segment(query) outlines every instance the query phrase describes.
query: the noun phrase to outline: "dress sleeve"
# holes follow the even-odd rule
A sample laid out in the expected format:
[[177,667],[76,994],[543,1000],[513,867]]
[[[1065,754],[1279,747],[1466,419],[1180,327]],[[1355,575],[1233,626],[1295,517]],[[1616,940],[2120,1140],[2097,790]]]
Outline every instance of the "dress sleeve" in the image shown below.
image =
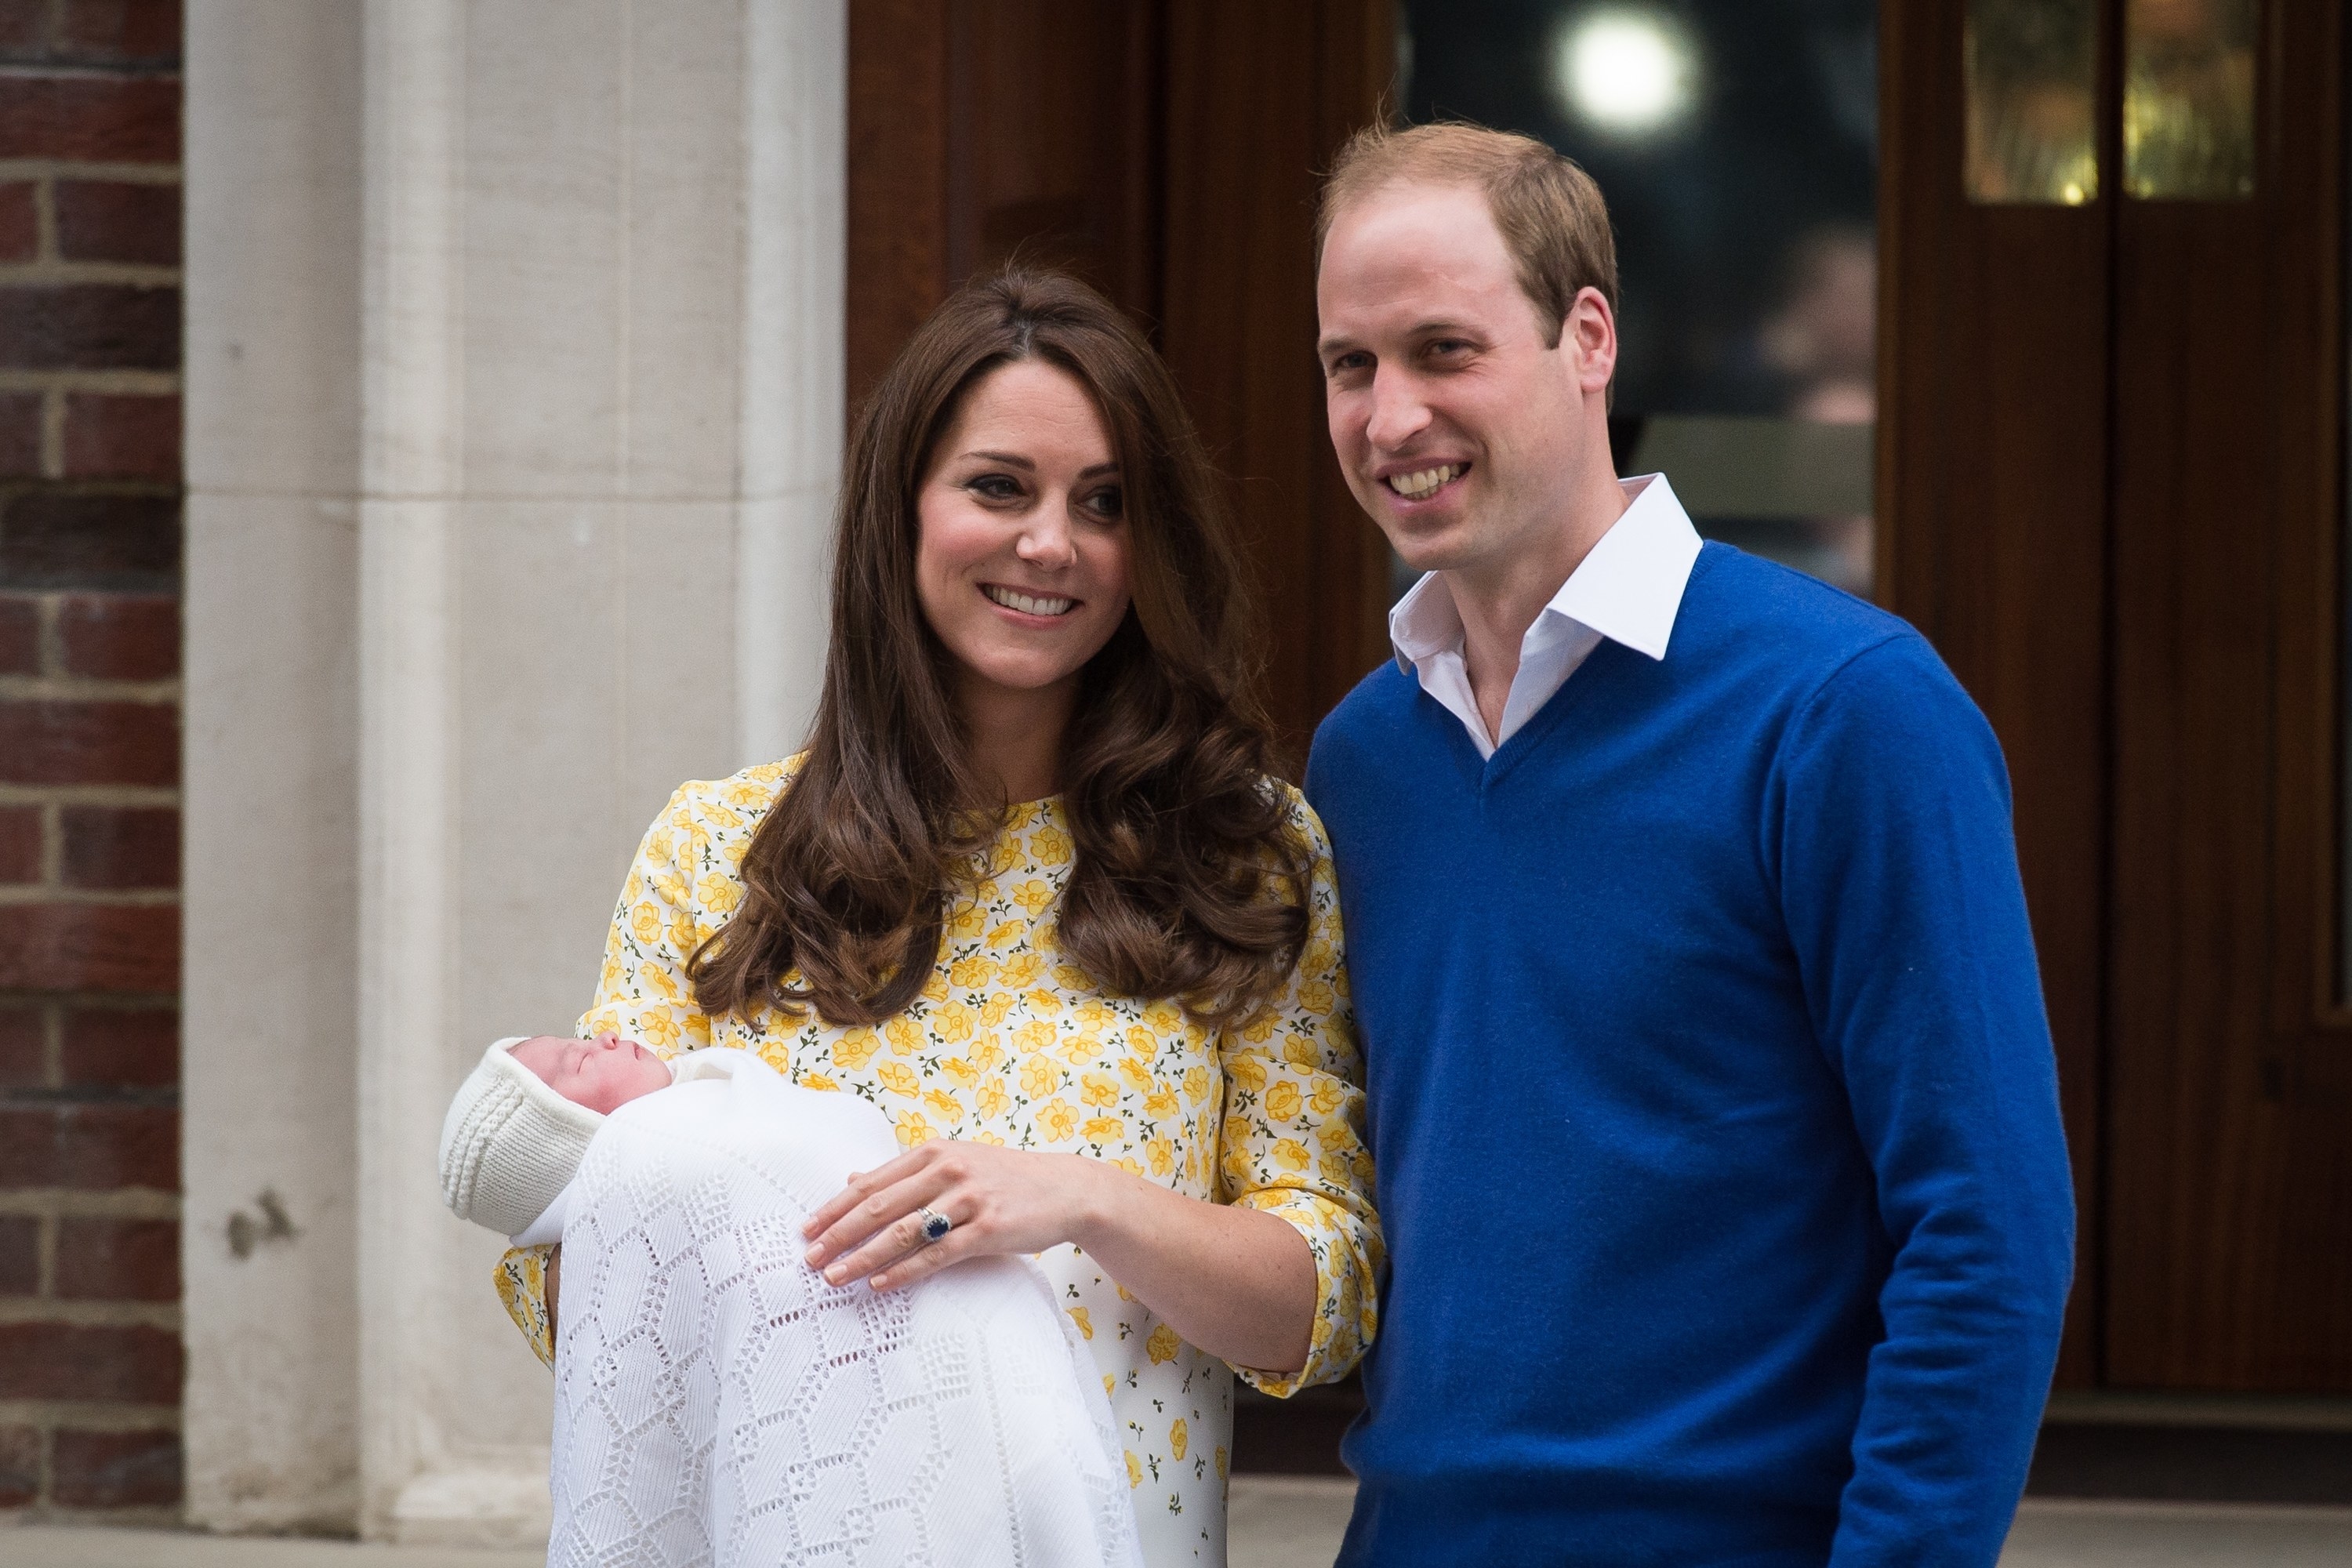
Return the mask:
[[[576,1028],[582,1038],[608,1030],[642,1042],[665,1058],[713,1043],[712,1021],[695,1005],[686,974],[687,960],[715,928],[712,921],[736,906],[740,895],[734,867],[714,842],[703,811],[726,806],[704,800],[708,785],[682,784],[649,828],[631,867],[614,916],[593,1001]],[[510,1248],[497,1264],[494,1285],[507,1311],[543,1363],[552,1365],[554,1345],[545,1298],[546,1265],[552,1247]]]
[[1226,1090],[1219,1163],[1220,1201],[1275,1213],[1298,1229],[1309,1244],[1318,1276],[1318,1300],[1307,1365],[1287,1375],[1236,1366],[1240,1377],[1276,1397],[1343,1377],[1357,1363],[1377,1331],[1377,1279],[1384,1249],[1373,1201],[1373,1168],[1363,1137],[1366,1097],[1345,973],[1340,915],[1328,844],[1319,821],[1295,790],[1290,792],[1293,826],[1311,846],[1313,861],[1308,891],[1309,933],[1300,962],[1281,994],[1254,1019],[1225,1033],[1221,1041]]

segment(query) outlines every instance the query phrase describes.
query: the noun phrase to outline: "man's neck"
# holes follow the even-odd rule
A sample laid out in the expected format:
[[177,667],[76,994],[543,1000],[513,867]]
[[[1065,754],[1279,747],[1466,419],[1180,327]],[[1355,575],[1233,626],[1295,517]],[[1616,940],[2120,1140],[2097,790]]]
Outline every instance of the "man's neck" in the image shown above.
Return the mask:
[[1534,542],[1490,563],[1443,572],[1465,631],[1465,663],[1473,695],[1490,740],[1497,737],[1527,631],[1628,505],[1612,469],[1596,465],[1595,481],[1579,489],[1558,527],[1537,532]]

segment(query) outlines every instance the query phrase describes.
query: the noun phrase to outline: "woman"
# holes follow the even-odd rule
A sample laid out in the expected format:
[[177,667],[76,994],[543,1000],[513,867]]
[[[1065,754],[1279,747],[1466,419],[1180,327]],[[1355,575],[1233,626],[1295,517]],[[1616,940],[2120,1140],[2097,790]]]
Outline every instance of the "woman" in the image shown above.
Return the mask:
[[[872,396],[851,443],[839,506],[827,673],[809,748],[798,758],[682,787],[649,831],[622,894],[586,1035],[611,1029],[668,1053],[718,1043],[751,1048],[800,1085],[858,1093],[886,1110],[906,1152],[860,1177],[812,1223],[810,1260],[832,1278],[891,1289],[974,1255],[1037,1253],[1110,1390],[1150,1563],[1223,1562],[1232,1368],[1276,1395],[1344,1374],[1372,1334],[1380,1251],[1331,869],[1321,827],[1295,791],[1265,776],[1267,728],[1245,689],[1251,636],[1228,520],[1165,368],[1112,306],[1068,277],[1015,270],[966,286],[919,331]],[[543,1358],[552,1358],[547,1258],[519,1250],[501,1264],[501,1294]]]

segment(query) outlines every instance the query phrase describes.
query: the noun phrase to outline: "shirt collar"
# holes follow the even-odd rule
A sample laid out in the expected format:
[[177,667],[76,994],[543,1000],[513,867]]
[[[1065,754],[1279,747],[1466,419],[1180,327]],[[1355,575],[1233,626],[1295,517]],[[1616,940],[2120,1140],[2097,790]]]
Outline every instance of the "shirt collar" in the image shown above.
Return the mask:
[[[1529,635],[1538,635],[1550,616],[1565,617],[1651,658],[1662,660],[1702,541],[1664,474],[1619,480],[1629,505],[1544,607]],[[1391,641],[1401,666],[1409,670],[1439,653],[1460,650],[1465,636],[1460,615],[1442,574],[1427,573],[1395,605],[1389,616]]]

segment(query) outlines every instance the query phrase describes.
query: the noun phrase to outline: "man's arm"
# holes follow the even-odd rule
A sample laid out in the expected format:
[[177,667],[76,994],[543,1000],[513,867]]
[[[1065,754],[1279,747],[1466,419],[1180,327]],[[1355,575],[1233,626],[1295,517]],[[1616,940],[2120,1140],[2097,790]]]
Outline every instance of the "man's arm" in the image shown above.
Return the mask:
[[1878,1210],[1894,1258],[1880,1300],[1885,1338],[1873,1349],[1832,1563],[1993,1565],[2014,1512],[2053,1371],[2073,1260],[2073,1204],[2052,1050],[2011,830],[2006,771],[1989,725],[1923,641],[1906,635],[1860,654],[1823,685],[1790,723],[1775,772],[1777,851],[1783,907],[1822,1047],[1846,1087],[1857,1131],[1876,1174]]

